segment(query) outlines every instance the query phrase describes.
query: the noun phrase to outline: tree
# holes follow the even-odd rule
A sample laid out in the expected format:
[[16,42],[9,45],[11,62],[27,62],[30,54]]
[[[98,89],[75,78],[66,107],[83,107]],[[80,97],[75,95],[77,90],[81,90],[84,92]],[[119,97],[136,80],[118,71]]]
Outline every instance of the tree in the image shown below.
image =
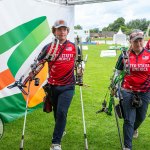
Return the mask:
[[125,24],[125,19],[122,17],[119,18],[112,23],[109,24],[108,27],[105,27],[101,30],[104,31],[111,31],[118,32],[118,31],[120,27],[125,34],[130,34],[133,29],[139,29],[145,32],[147,31],[148,26],[150,23],[150,21],[148,21],[144,18],[142,19],[138,19],[132,20],[129,22]]
[[107,31],[111,31],[118,32],[118,31],[121,26],[125,26],[125,19],[123,17],[119,17],[121,18],[116,19],[113,23],[109,24],[108,27],[103,28],[102,31],[106,31],[107,28]]
[[147,21],[144,17],[143,19],[139,19],[131,20],[130,22],[126,24],[127,28],[132,29],[139,29],[145,32],[146,32],[147,29],[150,22],[150,21]]
[[93,28],[95,29],[90,29],[90,33],[99,33],[99,28]]
[[75,29],[79,30],[77,29],[83,29],[81,25],[78,25],[74,26],[74,30]]
[[120,29],[118,28],[121,28],[121,26],[125,26],[125,19],[122,17],[121,17],[116,20],[114,22],[112,26],[113,27],[113,31],[117,31],[116,32]]
[[108,29],[109,28],[105,27],[101,30],[104,31],[108,31]]
[[131,33],[131,29],[127,28],[127,26],[121,26],[121,30],[126,34],[129,35]]

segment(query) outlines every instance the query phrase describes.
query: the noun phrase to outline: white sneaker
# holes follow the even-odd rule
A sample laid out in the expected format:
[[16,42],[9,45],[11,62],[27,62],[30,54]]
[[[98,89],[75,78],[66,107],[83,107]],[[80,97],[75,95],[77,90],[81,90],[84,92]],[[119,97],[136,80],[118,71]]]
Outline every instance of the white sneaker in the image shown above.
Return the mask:
[[51,145],[50,150],[62,150],[61,147],[61,145],[57,144],[52,144],[52,147]]
[[128,148],[123,148],[123,150],[131,150]]
[[134,132],[133,137],[134,138],[138,138],[138,132],[137,128]]

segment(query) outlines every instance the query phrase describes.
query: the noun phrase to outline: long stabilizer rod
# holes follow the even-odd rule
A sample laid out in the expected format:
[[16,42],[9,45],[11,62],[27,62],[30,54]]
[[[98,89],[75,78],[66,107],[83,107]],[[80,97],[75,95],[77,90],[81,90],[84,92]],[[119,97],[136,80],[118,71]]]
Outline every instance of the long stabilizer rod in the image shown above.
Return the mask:
[[85,150],[88,150],[88,144],[86,132],[85,120],[84,113],[84,108],[82,94],[82,87],[80,85],[80,97],[82,110],[82,116],[83,122],[84,134],[85,146]]
[[121,148],[121,150],[123,150],[123,144],[121,135],[119,123],[117,113],[115,107],[115,102],[114,98],[112,104],[113,102],[113,104],[115,116],[117,126],[119,139]]
[[28,109],[28,105],[30,93],[30,86],[31,82],[29,79],[28,92],[28,93],[26,101],[26,105],[25,112],[24,121],[22,134],[20,146],[20,150],[23,150],[24,141],[24,137],[26,124],[26,120]]

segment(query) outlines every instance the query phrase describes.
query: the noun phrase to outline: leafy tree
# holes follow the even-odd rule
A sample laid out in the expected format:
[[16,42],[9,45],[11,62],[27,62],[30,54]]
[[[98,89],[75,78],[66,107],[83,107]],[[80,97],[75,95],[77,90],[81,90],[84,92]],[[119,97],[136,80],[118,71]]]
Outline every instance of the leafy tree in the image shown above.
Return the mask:
[[126,24],[127,28],[132,29],[139,29],[145,32],[146,32],[147,29],[150,22],[150,21],[147,21],[144,17],[143,19],[139,19],[131,20],[130,22]]
[[108,31],[108,29],[109,28],[105,27],[101,30],[104,31]]
[[148,26],[150,23],[150,21],[148,21],[144,18],[142,19],[138,19],[132,20],[126,24],[125,23],[125,19],[122,17],[121,17],[117,19],[112,23],[111,23],[106,27],[103,28],[102,31],[111,31],[118,32],[118,31],[120,27],[125,34],[130,34],[131,30],[136,29],[140,29],[145,32],[147,31]]
[[117,32],[121,26],[125,26],[125,19],[123,17],[119,17],[121,18],[116,19],[113,23],[109,24],[108,27],[103,28],[102,31],[112,31]]
[[99,33],[99,31],[100,33],[99,28],[93,28],[95,29],[90,29],[90,33]]
[[118,18],[118,19],[114,21],[113,26],[113,31],[118,31],[121,26],[125,26],[125,19],[122,17]]
[[74,26],[74,30],[75,29],[79,30],[77,29],[83,29],[81,25],[78,25]]
[[129,35],[131,33],[131,29],[127,28],[127,26],[121,26],[121,30],[126,34]]

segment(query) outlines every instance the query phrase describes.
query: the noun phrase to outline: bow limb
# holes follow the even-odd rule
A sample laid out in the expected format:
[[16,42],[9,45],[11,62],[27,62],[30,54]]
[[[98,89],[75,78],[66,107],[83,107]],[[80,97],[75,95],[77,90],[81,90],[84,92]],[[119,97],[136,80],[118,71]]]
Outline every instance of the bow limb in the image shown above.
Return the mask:
[[31,70],[31,73],[30,71],[27,77],[26,77],[23,83],[24,86],[26,86],[27,82],[30,81],[34,80],[36,76],[42,69],[43,68],[46,61],[47,60],[42,60],[36,65],[36,69],[35,70]]
[[59,40],[57,40],[57,43],[55,48],[53,54],[52,53],[53,47],[54,49],[55,41],[57,39],[54,39],[50,47],[50,49],[44,58],[45,59],[40,60],[36,65],[37,60],[35,60],[35,64],[31,65],[32,66],[34,67],[31,67],[31,71],[29,72],[27,77],[25,79],[23,83],[24,86],[26,86],[27,82],[30,81],[34,80],[37,74],[41,71],[44,66],[44,65],[48,60],[51,54],[52,56],[49,61],[50,61],[54,58],[54,54],[55,55],[58,48],[59,42]]
[[[55,39],[58,41],[56,41],[56,45],[52,56],[51,58],[51,62],[54,58],[57,50],[58,50],[59,40]],[[53,45],[53,47],[54,47],[54,46]],[[52,47],[52,49],[53,49],[53,48]]]

